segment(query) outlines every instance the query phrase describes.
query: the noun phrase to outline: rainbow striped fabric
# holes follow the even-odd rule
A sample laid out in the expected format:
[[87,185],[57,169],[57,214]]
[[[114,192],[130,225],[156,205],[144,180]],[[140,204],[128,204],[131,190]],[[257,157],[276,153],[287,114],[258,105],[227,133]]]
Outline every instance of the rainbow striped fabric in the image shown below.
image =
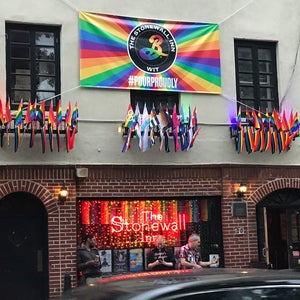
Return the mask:
[[84,12],[79,12],[80,40],[80,85],[85,87],[127,89],[165,90],[172,91],[221,94],[220,56],[219,28],[217,24],[179,22],[143,19],[115,16]]

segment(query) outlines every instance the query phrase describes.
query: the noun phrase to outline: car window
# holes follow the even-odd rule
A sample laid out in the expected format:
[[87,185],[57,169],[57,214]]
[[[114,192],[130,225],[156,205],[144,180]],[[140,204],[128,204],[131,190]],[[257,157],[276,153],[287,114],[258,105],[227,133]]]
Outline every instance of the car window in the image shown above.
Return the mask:
[[183,295],[179,295],[163,298],[163,300],[225,300],[262,300],[269,299],[292,300],[300,300],[300,287],[264,287],[262,288],[241,288],[237,289],[235,288],[226,290],[200,291],[202,292],[187,293]]

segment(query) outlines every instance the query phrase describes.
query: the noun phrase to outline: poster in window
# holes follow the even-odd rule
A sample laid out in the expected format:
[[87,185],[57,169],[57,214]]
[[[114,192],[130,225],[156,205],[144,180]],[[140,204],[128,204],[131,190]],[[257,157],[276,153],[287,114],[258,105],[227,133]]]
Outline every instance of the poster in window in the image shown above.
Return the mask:
[[214,264],[211,264],[210,267],[217,267],[215,268],[219,267],[219,254],[209,254],[209,261],[216,259],[218,259],[218,262]]
[[139,271],[143,271],[143,250],[142,248],[139,248],[135,249],[131,249],[129,250],[130,264],[130,271],[132,272]]
[[99,250],[99,254],[102,267],[101,270],[104,273],[108,273],[112,272],[112,263],[111,250]]
[[113,250],[113,272],[117,273],[121,273],[128,272],[128,253],[127,249],[117,249]]

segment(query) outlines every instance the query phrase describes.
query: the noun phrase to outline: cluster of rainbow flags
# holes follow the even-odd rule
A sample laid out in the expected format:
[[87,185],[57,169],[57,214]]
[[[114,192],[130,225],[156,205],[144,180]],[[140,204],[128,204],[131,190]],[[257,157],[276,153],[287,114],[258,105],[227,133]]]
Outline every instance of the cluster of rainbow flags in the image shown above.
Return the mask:
[[173,137],[174,147],[174,151],[187,151],[193,147],[196,138],[199,132],[200,128],[197,127],[197,111],[195,107],[192,113],[189,106],[187,119],[185,118],[183,106],[180,107],[180,116],[177,115],[176,104],[174,105],[172,115],[169,114],[168,107],[165,110],[161,107],[158,114],[153,106],[149,115],[145,102],[142,114],[140,112],[138,103],[136,106],[135,113],[130,103],[128,106],[126,118],[124,125],[127,131],[127,136],[121,152],[127,152],[130,147],[130,142],[133,135],[137,136],[139,149],[144,152],[154,146],[156,137],[158,136],[160,140],[160,150],[164,147],[166,152],[170,152],[169,138]]
[[26,111],[26,113],[23,117],[23,100],[20,101],[18,108],[14,117],[12,116],[10,106],[10,100],[6,101],[5,110],[3,108],[1,98],[0,100],[1,147],[3,147],[3,137],[6,132],[6,142],[9,147],[9,133],[14,131],[14,150],[16,153],[22,145],[23,137],[21,137],[21,132],[26,133],[30,133],[29,147],[33,148],[35,136],[37,132],[41,132],[41,137],[42,153],[46,153],[47,135],[48,132],[49,148],[52,153],[54,146],[54,140],[53,133],[56,133],[57,145],[57,149],[59,152],[62,146],[60,136],[60,131],[65,130],[66,146],[67,152],[74,148],[75,135],[77,130],[78,112],[78,106],[76,102],[72,111],[70,100],[63,119],[62,107],[60,99],[57,103],[56,110],[56,115],[54,112],[52,99],[50,102],[49,110],[47,116],[45,110],[45,101],[40,102],[40,103],[28,101],[28,105]]
[[241,106],[239,106],[236,123],[233,127],[237,130],[236,141],[236,149],[239,154],[245,149],[248,153],[257,152],[271,151],[273,155],[277,151],[280,153],[289,149],[291,143],[299,134],[299,124],[298,113],[294,113],[290,110],[289,117],[284,109],[281,114],[274,109],[271,115],[267,110],[263,117],[260,109],[256,112],[253,108],[251,114],[246,107],[246,121],[242,124],[241,111]]

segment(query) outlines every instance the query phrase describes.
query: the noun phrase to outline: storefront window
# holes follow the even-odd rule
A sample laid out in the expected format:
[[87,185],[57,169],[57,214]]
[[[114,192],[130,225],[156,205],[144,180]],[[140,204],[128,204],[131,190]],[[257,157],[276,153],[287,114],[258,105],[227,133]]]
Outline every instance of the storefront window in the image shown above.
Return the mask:
[[[221,254],[222,244],[221,216],[219,199],[214,198],[212,199],[156,199],[112,200],[82,199],[78,201],[78,240],[80,243],[80,237],[90,233],[96,237],[100,251],[111,256],[115,254],[119,256],[121,252],[126,256],[133,254],[143,256],[143,252],[153,246],[158,236],[164,235],[167,247],[172,247],[175,254],[179,247],[186,243],[188,236],[192,233],[200,233],[204,252]],[[217,245],[216,249],[212,250],[210,245]]]

